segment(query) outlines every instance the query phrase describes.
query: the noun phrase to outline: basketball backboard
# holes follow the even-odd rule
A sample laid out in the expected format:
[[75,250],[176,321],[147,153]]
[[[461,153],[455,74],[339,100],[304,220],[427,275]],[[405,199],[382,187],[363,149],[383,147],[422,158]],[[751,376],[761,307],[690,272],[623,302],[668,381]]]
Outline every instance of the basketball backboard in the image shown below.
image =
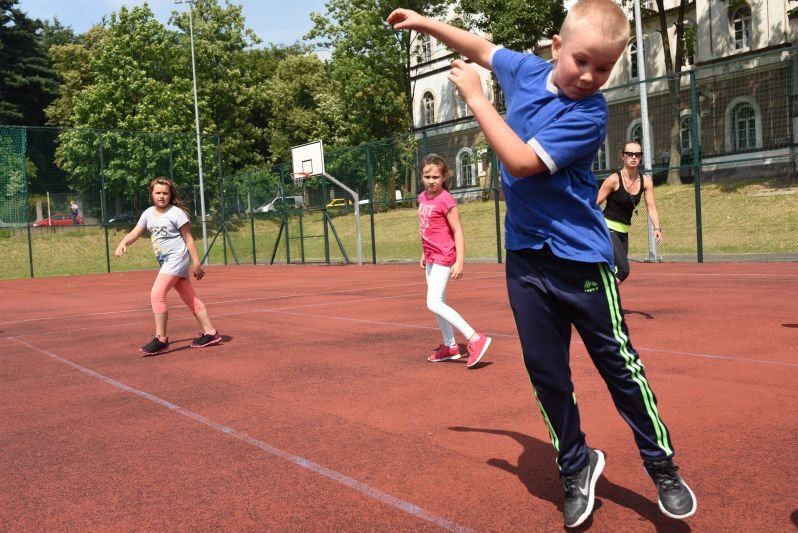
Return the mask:
[[325,173],[322,141],[316,141],[307,144],[296,146],[292,148],[292,172],[297,174],[300,173],[305,173],[311,176],[321,175]]

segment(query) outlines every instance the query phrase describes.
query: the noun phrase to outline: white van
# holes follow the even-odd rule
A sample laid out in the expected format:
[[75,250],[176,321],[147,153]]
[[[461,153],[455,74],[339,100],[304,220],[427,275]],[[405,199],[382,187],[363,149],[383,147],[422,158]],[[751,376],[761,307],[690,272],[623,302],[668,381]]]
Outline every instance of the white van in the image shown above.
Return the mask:
[[[276,204],[278,204],[282,197],[278,196],[263,204],[254,210],[257,213],[266,213],[276,210]],[[304,206],[304,201],[302,196],[285,196],[285,205],[296,208],[300,208]]]

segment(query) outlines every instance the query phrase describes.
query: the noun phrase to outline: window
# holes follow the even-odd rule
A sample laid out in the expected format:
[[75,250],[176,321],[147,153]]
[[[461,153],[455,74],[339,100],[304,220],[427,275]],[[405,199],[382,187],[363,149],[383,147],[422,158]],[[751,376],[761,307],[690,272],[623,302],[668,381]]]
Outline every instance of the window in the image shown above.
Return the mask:
[[423,96],[422,101],[423,107],[422,114],[424,121],[423,125],[427,126],[435,123],[435,103],[433,95],[429,92],[426,92]]
[[631,78],[635,79],[639,77],[638,66],[637,42],[634,39],[629,46],[630,68]]
[[422,62],[427,62],[431,61],[432,56],[431,49],[431,40],[430,36],[426,34],[422,34],[421,39],[421,50]]
[[642,124],[638,121],[633,127],[630,134],[629,138],[630,140],[642,145],[643,134],[642,133]]
[[499,113],[506,111],[506,103],[504,94],[498,82],[495,78],[492,78],[492,97],[491,99],[494,107]]
[[453,85],[453,90],[456,107],[456,118],[462,118],[471,115],[470,111],[466,103],[459,93],[459,92]]
[[592,167],[594,172],[605,170],[609,167],[607,156],[609,152],[608,147],[608,141],[605,137],[605,139],[598,151]]
[[732,127],[735,151],[741,151],[753,149],[757,147],[756,122],[756,113],[753,107],[748,103],[744,102],[738,104],[733,107],[731,114]]
[[750,6],[744,5],[735,11],[732,18],[733,24],[734,42],[735,50],[744,50],[752,48],[752,16]]
[[692,149],[692,118],[688,111],[680,119],[680,149],[682,153],[690,153]]
[[458,153],[456,166],[457,174],[456,180],[457,182],[457,187],[468,187],[476,185],[476,180],[475,159],[472,151],[468,148],[464,148]]

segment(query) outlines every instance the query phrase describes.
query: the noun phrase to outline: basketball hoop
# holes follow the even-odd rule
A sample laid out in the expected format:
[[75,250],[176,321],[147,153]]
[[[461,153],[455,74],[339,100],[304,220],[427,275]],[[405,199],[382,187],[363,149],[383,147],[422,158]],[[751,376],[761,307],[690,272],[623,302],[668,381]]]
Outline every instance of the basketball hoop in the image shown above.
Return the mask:
[[310,177],[310,173],[304,172],[291,172],[290,174],[293,181],[295,187],[299,188],[303,187],[304,181]]

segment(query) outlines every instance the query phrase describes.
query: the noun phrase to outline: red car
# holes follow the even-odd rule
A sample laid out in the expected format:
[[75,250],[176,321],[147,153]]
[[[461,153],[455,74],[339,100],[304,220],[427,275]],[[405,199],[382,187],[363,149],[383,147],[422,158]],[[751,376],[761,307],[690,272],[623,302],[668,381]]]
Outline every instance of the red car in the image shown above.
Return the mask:
[[[72,214],[57,214],[53,215],[49,218],[37,221],[32,224],[33,227],[62,226],[67,225],[73,225]],[[76,219],[77,224],[83,224],[83,219],[78,215]]]

